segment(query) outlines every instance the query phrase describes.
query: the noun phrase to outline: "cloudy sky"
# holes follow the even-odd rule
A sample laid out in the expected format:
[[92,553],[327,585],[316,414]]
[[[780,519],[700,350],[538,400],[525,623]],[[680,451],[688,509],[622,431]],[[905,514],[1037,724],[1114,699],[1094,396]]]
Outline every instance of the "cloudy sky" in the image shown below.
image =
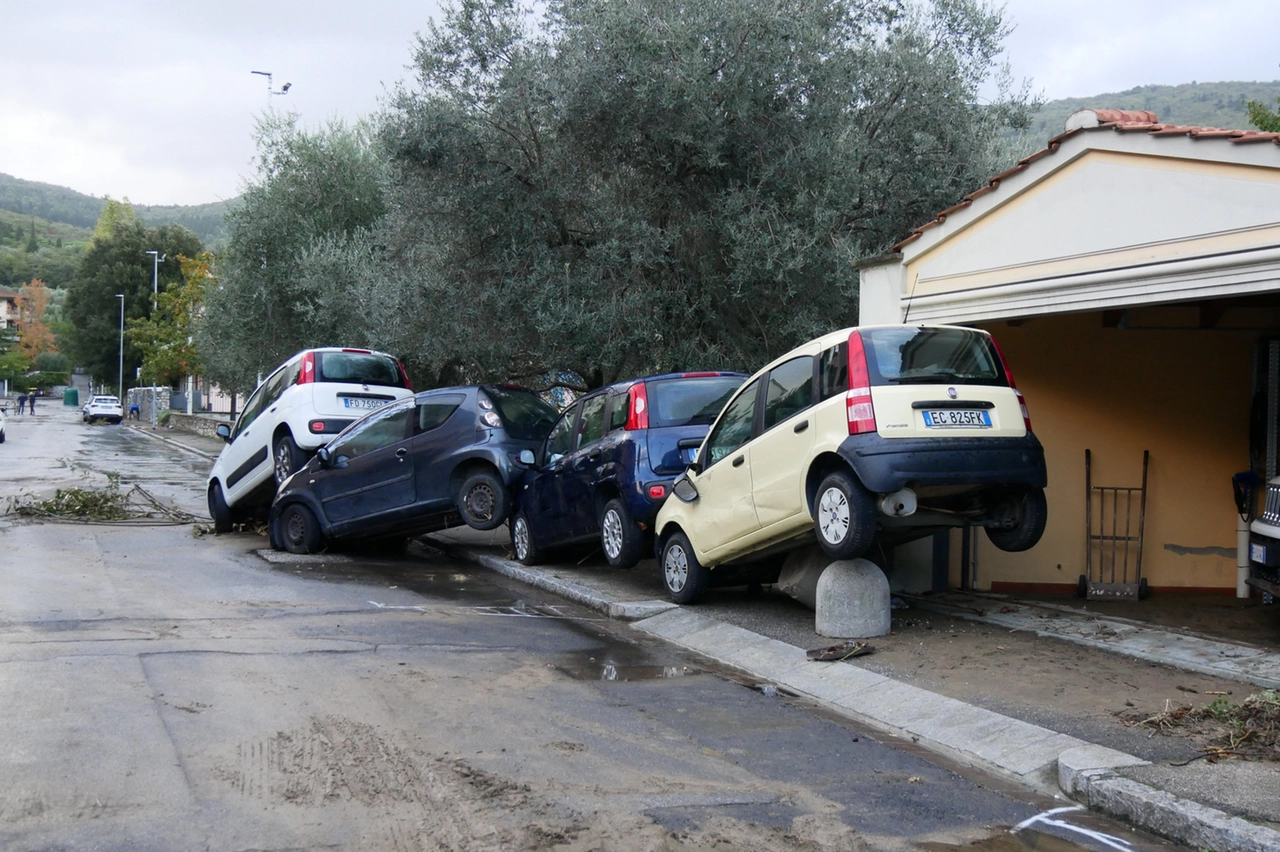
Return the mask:
[[[439,2],[298,0],[223,0],[201,4],[168,0],[63,0],[57,3],[5,0],[0,95],[0,172],[144,204],[197,204],[236,196],[251,173],[253,120],[268,104],[296,111],[308,127],[332,117],[355,118],[374,112],[397,81],[405,79],[415,36],[439,10]],[[1280,4],[1274,0],[1086,0],[1006,0],[1006,17],[1016,28],[1006,43],[1006,55],[1016,79],[1026,78],[1047,99],[1095,95],[1149,84],[1280,79]],[[252,71],[272,71],[274,88],[292,83],[287,96],[268,96],[267,78]]]

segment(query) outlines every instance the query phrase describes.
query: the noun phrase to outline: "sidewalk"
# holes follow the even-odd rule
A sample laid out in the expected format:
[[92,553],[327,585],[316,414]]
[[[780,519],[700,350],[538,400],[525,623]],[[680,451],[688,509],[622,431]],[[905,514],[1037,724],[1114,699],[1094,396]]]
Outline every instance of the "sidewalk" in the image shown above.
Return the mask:
[[[1058,794],[1189,847],[1220,850],[1280,850],[1280,763],[1215,765],[1200,760],[1178,767],[1152,753],[1150,759],[1130,752],[1145,750],[1140,740],[1130,737],[1128,752],[955,699],[870,670],[870,656],[843,663],[809,662],[804,650],[831,642],[812,633],[812,612],[795,607],[726,607],[713,604],[680,608],[666,600],[654,563],[644,563],[635,571],[617,571],[592,561],[530,568],[507,558],[506,528],[487,534],[460,527],[426,537],[430,544],[512,578],[630,622],[638,630],[740,670],[760,683],[804,698],[885,733],[919,743],[947,757],[1049,793]],[[984,624],[1229,680],[1244,685],[1239,694],[1280,686],[1280,654],[1274,650],[1155,626],[1132,619],[1108,617],[1067,605],[1015,600],[999,596],[952,593],[910,598],[912,608]],[[1053,684],[1044,684],[1045,703],[1052,703]]]

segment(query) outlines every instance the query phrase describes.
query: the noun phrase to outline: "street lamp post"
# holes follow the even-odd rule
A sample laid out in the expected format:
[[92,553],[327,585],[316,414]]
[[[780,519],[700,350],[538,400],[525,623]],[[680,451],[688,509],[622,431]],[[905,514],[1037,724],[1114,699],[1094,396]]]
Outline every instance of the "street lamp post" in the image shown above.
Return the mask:
[[158,303],[158,263],[163,261],[167,258],[167,254],[162,254],[155,250],[148,250],[145,252],[153,257],[153,311]]
[[273,77],[272,72],[254,71],[250,71],[253,74],[267,77],[268,107],[270,106],[272,96],[287,95],[292,83],[286,82],[280,90],[273,90]]
[[120,299],[120,315],[119,358],[118,387],[118,398],[123,406],[123,351],[124,329],[124,294],[116,294],[116,297]]

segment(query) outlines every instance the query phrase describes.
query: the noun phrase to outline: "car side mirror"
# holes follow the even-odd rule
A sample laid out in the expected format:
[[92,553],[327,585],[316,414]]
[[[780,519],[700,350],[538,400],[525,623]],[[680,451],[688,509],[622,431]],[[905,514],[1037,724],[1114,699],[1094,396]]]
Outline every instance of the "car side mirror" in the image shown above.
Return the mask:
[[518,458],[521,464],[531,467],[536,464],[536,459],[533,451],[526,449],[520,452]]
[[326,468],[330,467],[332,462],[332,455],[328,447],[321,447],[316,452],[316,456],[319,460],[320,466]]
[[694,502],[698,497],[698,493],[696,488],[693,483],[686,474],[681,474],[674,481],[672,485],[672,493],[683,502],[688,503]]
[[230,424],[221,423],[216,426],[216,435],[224,440],[224,442],[230,442],[231,428]]

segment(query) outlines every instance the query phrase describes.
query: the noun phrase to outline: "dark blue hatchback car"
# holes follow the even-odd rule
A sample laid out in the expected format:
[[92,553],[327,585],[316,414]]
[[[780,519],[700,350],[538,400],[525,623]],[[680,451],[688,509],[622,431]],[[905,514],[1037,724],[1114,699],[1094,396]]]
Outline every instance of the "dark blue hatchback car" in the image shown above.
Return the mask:
[[353,539],[383,545],[399,545],[412,535],[465,523],[479,530],[494,529],[507,520],[510,504],[509,487],[520,479],[519,453],[540,447],[558,412],[530,390],[489,385],[434,389],[385,405],[348,427],[280,486],[271,510],[269,532],[272,546],[298,553],[316,552],[329,542]]
[[686,469],[723,405],[747,377],[734,371],[667,374],[629,380],[590,393],[568,407],[554,424],[538,452],[525,455],[531,467],[516,486],[510,524],[514,554],[524,564],[537,564],[547,548],[599,538],[604,555],[612,566],[632,568],[649,549],[653,518],[670,491],[672,480]]

